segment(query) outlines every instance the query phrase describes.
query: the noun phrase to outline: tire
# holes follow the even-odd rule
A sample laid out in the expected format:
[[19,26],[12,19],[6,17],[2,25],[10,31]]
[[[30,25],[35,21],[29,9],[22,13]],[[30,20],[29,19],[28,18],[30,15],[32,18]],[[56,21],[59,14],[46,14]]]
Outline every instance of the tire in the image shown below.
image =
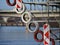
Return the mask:
[[[21,16],[22,21],[25,23],[29,23],[30,22],[32,18],[32,14],[29,12],[24,12]],[[30,18],[26,21],[24,17],[25,15],[26,13],[29,17]]]
[[[15,8],[16,13],[21,14],[25,11],[25,5],[22,3],[21,2],[22,6],[21,8],[16,8],[16,5]],[[21,11],[21,9],[22,9],[22,10]]]
[[[34,32],[34,40],[36,40],[38,42],[43,42],[44,38],[43,37],[43,32],[40,30],[36,30],[38,31]],[[42,39],[38,39],[37,36],[38,32],[39,33],[42,35]]]
[[[29,22],[27,28],[29,32],[34,32],[39,29],[37,28],[39,27],[37,22]],[[30,27],[32,23],[34,23],[36,27],[35,30],[32,30]]]
[[14,0],[14,3],[10,3],[10,0],[6,0],[7,4],[10,6],[15,6],[16,4],[16,0]]

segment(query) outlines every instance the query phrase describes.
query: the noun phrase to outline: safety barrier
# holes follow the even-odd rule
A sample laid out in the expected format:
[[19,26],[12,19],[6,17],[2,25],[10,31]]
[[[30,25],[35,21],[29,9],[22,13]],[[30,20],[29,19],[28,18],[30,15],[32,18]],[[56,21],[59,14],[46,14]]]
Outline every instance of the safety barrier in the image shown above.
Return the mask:
[[[37,42],[43,42],[44,40],[43,31],[39,30],[38,29],[35,33],[34,31],[34,40]],[[54,39],[50,38],[50,42],[52,42],[52,45],[55,45],[55,43]],[[37,36],[40,32],[41,36],[42,34],[42,38],[40,39],[39,40]],[[48,44],[46,41],[45,44]],[[50,44],[49,43],[49,45],[50,45]]]
[[44,45],[50,45],[50,28],[49,23],[48,25],[47,23],[43,25],[44,37]]

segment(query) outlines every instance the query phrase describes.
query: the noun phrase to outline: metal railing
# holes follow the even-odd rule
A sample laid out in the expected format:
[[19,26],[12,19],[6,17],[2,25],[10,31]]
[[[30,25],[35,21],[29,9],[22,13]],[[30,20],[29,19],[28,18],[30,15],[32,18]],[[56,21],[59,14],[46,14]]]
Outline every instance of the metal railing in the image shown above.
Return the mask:
[[[36,18],[40,17],[41,18],[46,17],[46,20],[51,17],[55,17],[54,18],[56,17],[60,17],[60,3],[59,5],[60,1],[59,3],[57,0],[57,4],[52,2],[56,2],[55,0],[54,1],[48,0],[23,0],[24,5],[25,3],[26,9],[26,10],[30,11]],[[11,10],[0,10],[0,17],[13,17],[13,18],[17,17],[21,17],[21,14],[17,14],[14,10],[15,9]],[[47,22],[43,20],[45,19],[38,21],[39,22],[44,22],[42,21]],[[53,22],[51,21],[53,20],[49,21],[49,22]],[[54,22],[56,22],[55,19]],[[49,18],[48,16],[49,14]],[[33,16],[33,18],[34,18],[34,17]],[[58,18],[56,18],[56,19],[57,19]],[[58,20],[58,22],[59,22],[59,21]]]

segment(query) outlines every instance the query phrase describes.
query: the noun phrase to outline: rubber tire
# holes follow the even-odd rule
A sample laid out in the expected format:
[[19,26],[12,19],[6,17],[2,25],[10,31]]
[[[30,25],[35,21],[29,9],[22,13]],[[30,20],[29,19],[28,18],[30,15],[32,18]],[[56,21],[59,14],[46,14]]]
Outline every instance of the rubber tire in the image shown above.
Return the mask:
[[[36,32],[34,31],[38,30],[39,25],[38,24],[37,22],[29,22],[27,28],[29,32]],[[31,23],[34,23],[36,27],[35,30],[32,31],[30,28]]]
[[16,13],[21,14],[26,10],[24,9],[26,9],[24,4],[22,2],[22,6],[23,10],[19,11],[18,12],[18,7],[17,9],[15,5],[15,9]]
[[7,4],[10,6],[15,6],[16,4],[16,0],[13,1],[15,2],[11,4],[9,0],[6,0]]
[[[43,32],[40,30],[36,30],[38,31],[34,32],[34,40],[36,40],[38,42],[43,42],[44,38],[43,37]],[[38,32],[39,33],[42,35],[42,39],[38,39],[37,36]]]
[[[29,23],[30,22],[32,18],[32,14],[29,12],[24,12],[21,16],[22,21],[25,23]],[[25,13],[26,14],[28,14],[29,18],[29,20],[27,21],[24,20]]]

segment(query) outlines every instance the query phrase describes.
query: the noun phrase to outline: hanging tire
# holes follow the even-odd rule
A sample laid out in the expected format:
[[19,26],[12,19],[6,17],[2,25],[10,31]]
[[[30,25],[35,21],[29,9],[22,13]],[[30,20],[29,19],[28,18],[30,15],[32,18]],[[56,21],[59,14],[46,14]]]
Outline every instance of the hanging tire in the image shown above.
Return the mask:
[[21,2],[22,7],[18,8],[17,9],[15,5],[15,9],[16,13],[19,13],[20,14],[24,12],[25,10],[25,5],[22,3]]
[[52,41],[52,45],[55,45],[55,43],[54,39],[50,38],[50,41]]
[[7,4],[10,6],[15,6],[16,4],[16,0],[14,0],[14,3],[10,3],[10,0],[6,0]]
[[[44,38],[43,40],[43,32],[40,30],[36,30],[38,31],[34,32],[34,39],[38,42],[43,42]],[[42,39],[38,39],[37,36],[38,32],[39,33],[42,35]]]
[[[22,21],[25,23],[29,23],[31,21],[32,15],[30,12],[24,12],[21,16]],[[28,15],[29,17],[28,18],[30,19],[26,20],[27,19],[23,16]]]
[[[37,28],[39,27],[37,22],[29,22],[27,28],[29,32],[34,32],[39,29]],[[37,27],[33,30],[30,28],[31,24],[33,24]]]

